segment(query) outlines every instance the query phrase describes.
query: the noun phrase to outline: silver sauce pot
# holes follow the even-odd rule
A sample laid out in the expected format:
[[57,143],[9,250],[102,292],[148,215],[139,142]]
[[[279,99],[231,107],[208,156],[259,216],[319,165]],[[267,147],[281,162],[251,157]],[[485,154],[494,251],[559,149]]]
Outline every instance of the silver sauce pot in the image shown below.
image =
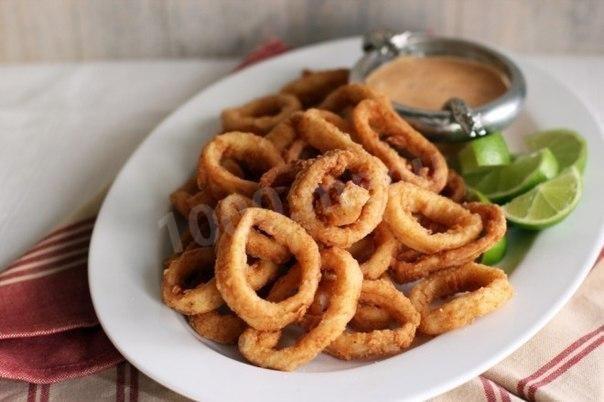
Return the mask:
[[502,96],[480,107],[472,109],[459,98],[451,98],[440,112],[414,108],[394,102],[393,105],[397,112],[418,130],[431,140],[445,142],[456,142],[465,141],[500,130],[509,125],[521,110],[526,94],[526,84],[523,74],[514,62],[502,54],[485,46],[473,42],[457,39],[430,36],[425,34],[408,32],[397,34],[387,31],[375,31],[365,35],[363,39],[364,56],[351,69],[350,82],[362,83],[373,70],[401,55],[424,56],[452,56],[470,59],[490,65],[502,73],[509,81],[509,88]]

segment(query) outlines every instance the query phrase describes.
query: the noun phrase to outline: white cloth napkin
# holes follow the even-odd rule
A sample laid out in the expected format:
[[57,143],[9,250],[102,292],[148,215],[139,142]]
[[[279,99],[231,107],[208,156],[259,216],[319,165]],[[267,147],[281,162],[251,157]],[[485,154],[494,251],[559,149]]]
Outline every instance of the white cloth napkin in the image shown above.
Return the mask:
[[94,197],[101,187],[109,184],[120,168],[144,137],[173,110],[204,87],[232,71],[236,60],[214,60],[210,61],[187,61],[119,62],[84,64],[32,65],[0,65],[0,237],[3,243],[0,249],[0,268],[14,260],[70,213]]

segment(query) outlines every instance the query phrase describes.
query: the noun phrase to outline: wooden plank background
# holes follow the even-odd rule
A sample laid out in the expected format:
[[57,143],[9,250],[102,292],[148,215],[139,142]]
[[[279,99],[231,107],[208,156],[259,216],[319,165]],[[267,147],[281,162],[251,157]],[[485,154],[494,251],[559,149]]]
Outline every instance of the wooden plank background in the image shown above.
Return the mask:
[[388,27],[397,30],[430,30],[434,33],[486,40],[515,51],[552,52],[604,53],[604,0],[319,0],[0,0],[0,62],[14,62],[134,58],[174,58],[240,55],[264,39],[277,36],[295,46],[337,37],[363,33],[370,29]]

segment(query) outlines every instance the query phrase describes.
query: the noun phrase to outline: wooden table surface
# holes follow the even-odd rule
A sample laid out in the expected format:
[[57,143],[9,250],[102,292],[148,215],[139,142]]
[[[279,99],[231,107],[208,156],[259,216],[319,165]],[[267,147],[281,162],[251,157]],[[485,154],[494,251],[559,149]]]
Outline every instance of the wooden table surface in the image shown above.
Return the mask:
[[52,61],[101,59],[217,57],[244,55],[258,43],[272,36],[276,36],[295,46],[338,37],[362,34],[371,29],[418,30],[487,41],[512,51],[570,53],[604,53],[604,1],[600,0],[44,0],[0,0],[0,62]]

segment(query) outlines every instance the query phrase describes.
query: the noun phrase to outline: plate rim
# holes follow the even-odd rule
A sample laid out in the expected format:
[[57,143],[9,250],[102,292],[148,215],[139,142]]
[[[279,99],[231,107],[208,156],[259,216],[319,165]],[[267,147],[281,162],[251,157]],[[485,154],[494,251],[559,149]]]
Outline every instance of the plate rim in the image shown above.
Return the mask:
[[[447,391],[474,377],[502,360],[529,340],[551,320],[569,300],[581,284],[589,272],[590,265],[592,265],[600,251],[596,246],[589,255],[583,258],[584,263],[580,273],[546,313],[518,338],[497,353],[488,358],[481,364],[431,388],[415,394],[413,398],[424,399]],[[336,46],[351,41],[358,41],[360,37],[351,37],[327,41],[293,50],[224,77],[212,84],[204,88],[177,108],[162,120],[138,146],[121,168],[105,198],[97,217],[91,238],[88,262],[89,267],[93,267],[102,226],[98,224],[107,212],[107,205],[113,191],[117,191],[116,185],[137,155],[157,132],[161,131],[171,123],[173,117],[207,92],[229,80],[241,74],[250,74],[259,69],[264,69],[266,64],[281,58],[293,57],[297,54],[325,46]],[[169,381],[151,374],[146,367],[139,367],[137,358],[121,347],[119,340],[114,339],[113,334],[107,330],[108,324],[105,317],[98,313],[98,306],[97,293],[94,289],[92,269],[89,268],[89,285],[91,293],[91,298],[100,323],[111,341],[124,357],[142,372],[159,383],[183,395],[193,398],[199,397]],[[526,61],[522,64],[529,64],[541,74],[552,80],[573,94],[575,99],[584,108],[601,135],[602,131],[590,108],[569,88],[565,84],[533,64]],[[604,240],[604,227],[601,226],[595,242],[602,244]],[[218,400],[214,395],[204,395],[204,400]],[[319,373],[326,377],[331,373]],[[310,373],[295,373],[303,376]],[[259,369],[271,372],[271,370]]]

